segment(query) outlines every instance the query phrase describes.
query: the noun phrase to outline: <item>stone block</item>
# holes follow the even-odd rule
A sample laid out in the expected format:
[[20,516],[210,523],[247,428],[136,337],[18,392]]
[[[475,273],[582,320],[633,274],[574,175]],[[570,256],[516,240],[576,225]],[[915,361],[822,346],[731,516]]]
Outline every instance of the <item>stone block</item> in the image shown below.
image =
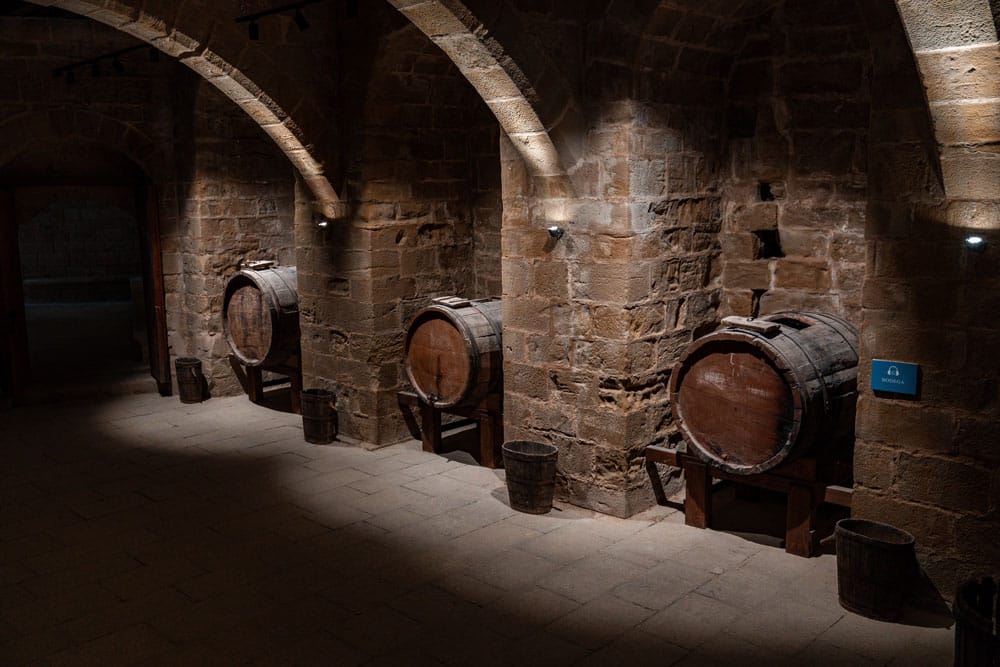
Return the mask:
[[996,185],[1000,180],[1000,156],[990,152],[977,153],[969,151],[948,150],[942,155],[941,166],[944,177],[945,190],[948,196],[955,199],[988,200],[996,196]]
[[919,545],[923,546],[932,543],[946,546],[947,550],[953,548],[957,516],[953,513],[944,509],[910,501],[859,485],[855,490],[852,507],[852,516],[859,518],[879,521],[907,531],[915,536]]
[[747,232],[778,229],[778,206],[774,204],[761,203],[753,204],[739,205],[727,213],[724,222],[724,228],[731,232]]
[[786,257],[802,257],[816,259],[826,258],[830,252],[830,232],[809,228],[788,228],[780,231],[779,239],[781,250]]
[[902,499],[960,512],[970,512],[984,515],[989,509],[991,475],[988,469],[957,460],[939,457],[913,456],[903,452],[898,461],[896,489]]
[[996,28],[994,27],[988,4],[971,0],[944,0],[929,4],[920,0],[898,0],[897,5],[913,49],[918,52],[933,49],[943,49],[996,41]]
[[955,416],[952,412],[911,403],[887,400],[867,393],[858,401],[857,434],[859,439],[881,443],[904,451],[915,452],[957,453]]
[[829,290],[831,286],[830,268],[825,262],[778,259],[774,263],[774,284],[775,288],[798,289],[813,292],[823,292]]
[[855,446],[854,463],[854,475],[855,483],[870,489],[886,490],[890,488],[895,477],[896,461],[899,455],[898,449],[868,443],[860,440]]
[[1000,83],[997,79],[997,73],[1000,69],[1000,49],[995,44],[979,46],[960,50],[917,54],[925,88],[930,102],[973,100],[982,100],[997,97],[1000,92]]
[[767,289],[771,287],[771,263],[766,260],[758,260],[754,261],[726,261],[723,265],[722,281],[727,289]]
[[993,102],[961,100],[949,103],[940,103],[932,107],[936,135],[939,142],[954,146],[974,146],[1000,143],[1000,106]]

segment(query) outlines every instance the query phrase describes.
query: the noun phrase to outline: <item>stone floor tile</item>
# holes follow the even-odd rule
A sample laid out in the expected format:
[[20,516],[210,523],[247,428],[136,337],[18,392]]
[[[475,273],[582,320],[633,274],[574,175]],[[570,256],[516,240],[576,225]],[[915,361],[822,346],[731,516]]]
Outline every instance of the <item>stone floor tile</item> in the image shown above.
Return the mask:
[[920,632],[914,627],[870,619],[845,611],[843,617],[834,625],[819,636],[820,640],[851,652],[875,659],[880,664],[888,664],[913,643]]
[[46,659],[46,663],[55,667],[62,665],[75,667],[85,665],[92,665],[96,666],[132,664],[140,663],[146,657],[171,648],[172,644],[165,638],[146,625],[134,625],[55,654]]
[[700,568],[670,560],[659,564],[643,572],[613,589],[614,594],[622,599],[652,610],[663,610],[713,577]]
[[570,523],[528,541],[521,545],[523,549],[557,563],[566,564],[579,560],[594,552],[608,547],[612,542],[604,537],[589,533],[585,530],[576,527]]
[[554,573],[558,568],[557,564],[519,549],[511,549],[500,553],[493,552],[468,564],[462,573],[504,590],[519,590]]
[[632,630],[576,663],[580,667],[621,666],[626,665],[630,667],[668,667],[685,658],[689,651],[668,642],[654,635],[650,635],[638,630]]
[[759,609],[766,609],[766,613],[753,613],[745,615],[727,626],[727,632],[747,642],[789,655],[795,654],[803,650],[817,638],[842,618],[844,612],[834,612],[791,601],[779,594],[765,602]]
[[693,591],[665,609],[654,615],[639,625],[639,630],[655,635],[684,648],[692,649],[696,648],[718,634],[723,629],[750,612],[729,605]]
[[300,416],[270,411],[236,396],[190,406],[153,395],[62,406],[13,410],[5,414],[5,457],[0,482],[0,665],[52,662],[116,664],[118,656],[146,664],[326,664],[629,665],[656,665],[915,664],[947,663],[954,630],[879,623],[843,611],[836,602],[836,558],[800,559],[737,534],[686,527],[683,514],[659,506],[626,521],[557,502],[546,516],[512,511],[499,472],[478,467],[467,457],[429,455],[415,440],[371,452],[344,442],[319,447],[302,441]]
[[872,666],[884,664],[871,657],[861,655],[821,640],[815,640],[794,656],[802,664],[836,667]]
[[631,603],[615,596],[607,595],[593,600],[560,618],[547,627],[548,631],[591,650],[597,649],[611,642],[635,628],[643,621],[655,612],[651,610]]
[[542,631],[535,633],[506,645],[504,660],[505,664],[512,666],[531,666],[560,667],[574,665],[588,655],[588,650],[551,633]]
[[627,562],[615,562],[596,554],[582,558],[561,568],[552,575],[539,581],[539,585],[546,589],[580,602],[587,602],[608,592],[639,575],[643,571],[637,566]]

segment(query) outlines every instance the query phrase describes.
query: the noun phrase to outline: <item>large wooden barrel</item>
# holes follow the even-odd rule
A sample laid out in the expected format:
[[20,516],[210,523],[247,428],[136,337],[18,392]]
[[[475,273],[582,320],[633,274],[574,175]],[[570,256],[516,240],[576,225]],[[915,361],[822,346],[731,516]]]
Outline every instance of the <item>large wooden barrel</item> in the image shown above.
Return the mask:
[[432,303],[415,314],[407,330],[404,346],[404,368],[408,379],[421,399],[435,407],[442,408],[476,404],[491,392],[499,390],[502,371],[502,351],[501,342],[502,320],[501,303],[499,299],[467,300],[456,297],[433,299]]
[[712,464],[735,474],[761,473],[807,452],[818,453],[851,441],[855,415],[858,337],[855,327],[833,315],[798,312],[783,312],[758,319],[725,318],[724,327],[693,342],[677,361],[669,385],[674,418],[690,449]]
[[223,326],[226,339],[236,357],[247,366],[271,367],[297,365],[300,351],[300,337],[296,266],[275,267],[266,266],[259,268],[244,268],[231,278],[226,286],[223,307]]

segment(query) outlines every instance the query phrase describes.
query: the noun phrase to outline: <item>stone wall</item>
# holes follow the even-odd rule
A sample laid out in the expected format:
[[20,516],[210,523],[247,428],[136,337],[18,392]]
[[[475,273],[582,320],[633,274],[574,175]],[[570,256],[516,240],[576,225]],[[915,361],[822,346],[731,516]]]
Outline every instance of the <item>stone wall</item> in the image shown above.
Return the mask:
[[[76,69],[74,82],[53,78],[52,69],[137,44],[133,38],[91,20],[68,18],[0,18],[0,42],[5,50],[4,85],[0,87],[0,113],[5,131],[18,142],[6,140],[0,155],[18,171],[3,170],[4,181],[37,185],[49,182],[78,183],[91,194],[117,181],[135,193],[135,172],[143,172],[159,192],[168,324],[171,355],[202,357],[212,391],[218,394],[239,391],[225,357],[229,353],[221,335],[221,301],[224,282],[243,258],[265,256],[293,263],[292,170],[275,145],[248,116],[190,70],[166,57],[152,63],[145,49],[122,56],[125,73],[114,73],[106,62],[98,76],[87,67]],[[115,256],[128,262],[137,260],[137,249]],[[70,266],[85,257],[74,251]],[[131,172],[121,167],[121,162],[132,162]]]
[[412,316],[435,296],[456,295],[471,298],[499,295],[499,162],[495,121],[453,64],[423,35],[390,9],[383,15],[369,7],[344,49],[349,77],[341,84],[358,95],[342,109],[342,123],[349,129],[343,141],[347,176],[345,195],[350,203],[351,217],[320,230],[310,219],[299,222],[298,257],[302,303],[303,354],[306,384],[333,387],[337,392],[341,432],[366,443],[387,444],[408,436],[395,396],[404,383],[401,368],[405,328]]
[[864,22],[853,0],[826,2],[819,17],[814,3],[787,2],[756,20],[732,69],[727,109],[728,163],[723,185],[723,294],[722,315],[758,316],[784,310],[811,310],[839,314],[859,326],[864,265],[864,232],[866,200],[871,51]]
[[[997,432],[1000,415],[1000,367],[996,353],[1000,339],[995,319],[981,315],[996,306],[998,290],[997,220],[1000,212],[995,203],[973,201],[959,192],[957,201],[943,187],[933,128],[925,100],[930,97],[942,112],[941,96],[970,116],[937,129],[949,138],[957,124],[976,128],[977,106],[963,101],[964,97],[978,99],[983,91],[961,85],[950,94],[942,94],[943,80],[918,80],[896,13],[869,7],[865,21],[884,38],[874,63],[870,163],[870,194],[865,233],[867,256],[863,295],[862,342],[855,464],[855,515],[896,525],[915,534],[920,563],[947,598],[964,579],[994,571],[1000,560],[997,536],[1000,525],[1000,461]],[[921,365],[920,394],[914,398],[870,391],[870,370],[872,358],[901,360]],[[956,71],[972,77],[981,69],[946,52],[939,55]],[[987,249],[977,252],[964,246],[964,237],[974,232],[987,237]]]
[[18,188],[15,193],[20,223],[18,227],[22,275],[26,280],[41,279],[125,277],[141,275],[138,229],[133,188],[91,187],[86,188],[52,187]]

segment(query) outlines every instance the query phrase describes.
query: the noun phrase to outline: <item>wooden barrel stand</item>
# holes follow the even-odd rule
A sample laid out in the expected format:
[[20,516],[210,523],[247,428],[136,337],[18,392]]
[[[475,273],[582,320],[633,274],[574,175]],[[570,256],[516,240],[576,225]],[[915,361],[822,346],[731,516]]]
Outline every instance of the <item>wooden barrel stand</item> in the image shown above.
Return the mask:
[[[300,395],[302,388],[302,378],[301,367],[290,365],[281,365],[264,368],[260,366],[244,366],[235,355],[229,354],[229,361],[237,378],[250,401],[256,404],[264,404],[266,396],[272,393],[286,390],[290,391],[290,406],[293,413],[301,414]],[[277,374],[286,376],[285,380],[278,379],[265,381],[262,376],[264,370]]]
[[457,297],[434,298],[431,304],[416,313],[409,324],[405,338],[403,367],[414,392],[403,391],[398,394],[400,405],[418,406],[421,414],[419,433],[425,451],[443,454],[444,443],[441,414],[452,414],[476,421],[479,433],[479,444],[470,453],[484,466],[494,468],[502,466],[503,423],[502,418],[502,345],[501,301],[497,299],[470,300]]
[[[502,468],[503,421],[502,398],[499,394],[489,395],[477,405],[472,407],[460,407],[438,408],[420,399],[415,392],[402,391],[397,394],[401,408],[407,409],[418,408],[420,415],[419,427],[411,423],[411,434],[421,439],[423,451],[439,454],[460,450],[466,451],[476,459],[481,466],[492,468]],[[448,430],[466,425],[468,421],[459,422],[454,425],[442,426],[442,414],[452,414],[476,422],[478,434],[478,447],[467,449],[463,447],[446,447],[444,436]]]
[[[290,384],[291,408],[294,413],[301,413],[300,396],[302,388],[299,317],[297,287],[297,272],[295,267],[276,267],[273,262],[254,262],[242,269],[227,282],[223,305],[223,330],[232,351],[229,357],[234,372],[251,402],[264,405],[267,390],[280,386],[281,391]],[[287,380],[263,380],[263,370],[285,376]]]
[[664,505],[667,501],[655,464],[663,464],[680,468],[685,472],[686,494],[684,504],[685,524],[699,528],[710,528],[712,521],[712,478],[733,481],[787,494],[785,552],[808,558],[817,552],[815,528],[816,510],[824,502],[850,509],[853,489],[819,481],[821,471],[815,458],[803,457],[755,475],[735,474],[711,465],[688,453],[658,446],[650,446],[645,449],[645,463],[658,503]]

